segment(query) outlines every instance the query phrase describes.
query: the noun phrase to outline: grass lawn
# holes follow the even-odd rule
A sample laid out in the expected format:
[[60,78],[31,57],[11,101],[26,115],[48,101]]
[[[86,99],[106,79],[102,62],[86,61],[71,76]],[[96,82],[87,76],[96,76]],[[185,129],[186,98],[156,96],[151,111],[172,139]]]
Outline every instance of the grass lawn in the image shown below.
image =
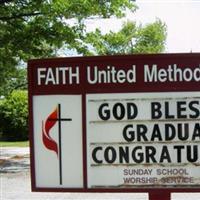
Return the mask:
[[14,142],[0,141],[0,147],[28,147],[29,145],[29,141],[22,141]]

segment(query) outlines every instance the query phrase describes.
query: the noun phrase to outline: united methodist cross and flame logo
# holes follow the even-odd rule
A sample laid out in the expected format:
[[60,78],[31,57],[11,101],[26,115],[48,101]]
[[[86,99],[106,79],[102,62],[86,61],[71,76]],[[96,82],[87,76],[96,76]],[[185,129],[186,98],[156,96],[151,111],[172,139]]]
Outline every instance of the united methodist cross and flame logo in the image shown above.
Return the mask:
[[[59,161],[59,167],[60,185],[62,185],[62,140],[61,127],[61,123],[64,121],[72,121],[72,119],[70,118],[61,118],[61,104],[58,104],[55,108],[49,115],[44,122],[44,119],[42,122],[42,138],[44,146],[49,150],[50,150],[56,153]],[[50,134],[51,129],[57,124],[58,124],[58,139],[57,143],[51,136]]]

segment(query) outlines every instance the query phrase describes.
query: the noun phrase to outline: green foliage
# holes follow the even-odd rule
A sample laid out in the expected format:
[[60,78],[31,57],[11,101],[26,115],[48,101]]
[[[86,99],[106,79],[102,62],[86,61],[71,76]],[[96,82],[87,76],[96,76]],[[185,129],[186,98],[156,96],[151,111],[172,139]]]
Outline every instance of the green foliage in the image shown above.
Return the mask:
[[146,26],[140,26],[142,25],[137,26],[135,22],[128,22],[124,24],[119,32],[113,32],[111,31],[107,34],[103,35],[99,29],[96,29],[96,32],[88,33],[86,36],[85,42],[87,42],[87,47],[89,44],[92,51],[84,51],[88,55],[105,55],[122,54],[145,53],[159,53],[164,51],[164,47],[166,38],[166,26],[159,20],[151,24],[147,24]]
[[159,53],[163,51],[167,34],[166,27],[165,23],[164,25],[160,20],[157,20],[155,23],[149,24],[144,27],[145,28],[139,27],[137,35],[139,36],[136,39],[135,48],[134,52],[137,53],[142,53],[140,52],[149,53]]
[[[114,16],[120,17],[124,15],[126,8],[135,9],[134,4],[128,0],[111,0],[107,1],[103,0],[60,0],[52,1],[46,0],[42,1],[16,0],[12,1],[6,0],[0,2],[0,49],[2,54],[15,60],[20,59],[26,60],[35,57],[40,57],[49,56],[54,53],[56,48],[60,48],[65,44],[72,45],[76,38],[80,38],[84,31],[83,20],[92,16],[107,17]],[[72,19],[78,21],[74,25],[70,25],[67,20]]]
[[[2,0],[0,3],[0,86],[7,84],[7,80],[13,78],[16,72],[16,67],[22,59],[25,63],[29,59],[47,57],[56,55],[58,49],[66,45],[69,50],[79,44],[76,39],[82,40],[85,33],[85,29],[84,20],[92,17],[97,18],[105,18],[113,16],[120,17],[124,16],[127,9],[131,10],[135,10],[136,8],[134,1],[126,0],[56,0],[52,1],[48,0],[33,0],[35,1],[27,0]],[[5,95],[2,88],[0,95]],[[75,23],[68,21],[72,19]],[[86,50],[83,47],[82,50]]]
[[0,107],[0,128],[2,132],[4,140],[5,139],[11,141],[27,140],[28,138],[28,102],[27,91],[15,90],[5,99],[1,100]]
[[0,130],[6,138],[10,140],[17,139],[23,140],[28,138],[27,131],[27,93],[23,91],[14,91],[17,89],[27,89],[26,70],[17,67],[21,61],[25,62],[30,59],[56,56],[58,49],[65,47],[74,50],[83,55],[97,55],[120,54],[145,53],[155,53],[163,51],[166,37],[166,26],[159,20],[152,24],[144,26],[138,26],[133,22],[129,22],[125,23],[120,31],[116,33],[111,31],[110,33],[103,35],[101,31],[97,29],[94,33],[86,33],[85,20],[89,18],[99,19],[100,18],[108,18],[112,16],[120,18],[125,16],[127,9],[134,11],[137,7],[134,0],[56,0],[52,1],[48,0],[1,0],[0,3],[0,97],[5,96],[5,100],[0,100]]
[[16,68],[13,72],[8,74],[9,77],[5,80],[3,85],[0,88],[0,95],[7,96],[14,90],[27,90],[27,70],[23,68]]

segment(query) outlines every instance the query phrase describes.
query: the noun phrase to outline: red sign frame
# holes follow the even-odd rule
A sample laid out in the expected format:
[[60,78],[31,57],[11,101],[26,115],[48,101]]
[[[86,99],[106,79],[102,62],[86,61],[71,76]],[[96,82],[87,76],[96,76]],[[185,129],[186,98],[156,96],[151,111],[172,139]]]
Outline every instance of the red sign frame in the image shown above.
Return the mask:
[[[79,57],[67,58],[56,58],[50,59],[30,60],[28,63],[28,77],[29,83],[28,87],[29,93],[29,120],[30,142],[31,164],[31,173],[32,191],[43,192],[121,192],[131,193],[134,192],[146,192],[150,194],[150,199],[169,199],[172,192],[200,192],[200,187],[196,188],[152,188],[122,188],[118,189],[104,188],[100,189],[90,188],[87,187],[87,165],[86,161],[87,157],[86,152],[86,122],[85,118],[86,114],[86,109],[83,105],[82,111],[83,137],[82,135],[83,147],[83,172],[84,178],[83,182],[84,188],[36,188],[35,171],[34,149],[33,120],[33,95],[74,94],[80,94],[83,96],[82,101],[82,105],[86,104],[86,94],[103,93],[128,93],[135,92],[133,93],[154,92],[167,92],[200,91],[199,83],[193,80],[189,81],[180,81],[172,82],[168,81],[160,82],[145,83],[143,75],[144,73],[144,65],[147,64],[152,65],[156,63],[159,68],[165,68],[169,65],[176,64],[181,68],[187,67],[191,69],[200,65],[200,53],[195,54],[160,54],[138,55],[116,56]],[[92,85],[87,83],[85,72],[88,65],[92,67],[97,65],[101,69],[105,69],[105,65],[113,65],[122,69],[127,69],[134,63],[137,67],[137,82],[132,85],[126,82],[122,83],[107,83],[109,84],[101,83]],[[60,84],[54,85],[40,85],[36,84],[37,80],[37,69],[41,67],[47,68],[52,67],[64,66],[67,65],[73,67],[79,66],[80,74],[80,85],[72,84],[64,85]]]

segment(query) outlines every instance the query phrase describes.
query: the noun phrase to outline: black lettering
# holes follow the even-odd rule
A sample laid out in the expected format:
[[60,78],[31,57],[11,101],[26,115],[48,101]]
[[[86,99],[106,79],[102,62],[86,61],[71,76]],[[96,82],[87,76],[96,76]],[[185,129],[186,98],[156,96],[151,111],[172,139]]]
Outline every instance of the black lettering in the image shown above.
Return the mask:
[[190,114],[189,117],[193,119],[198,118],[200,114],[200,113],[199,109],[195,107],[195,105],[199,105],[199,101],[192,101],[189,103],[189,107],[192,112],[193,110],[193,114]]
[[167,141],[172,140],[174,139],[176,134],[176,130],[173,124],[165,124],[165,138]]
[[160,163],[163,163],[165,159],[168,163],[171,163],[171,160],[169,152],[167,146],[164,145],[162,149],[160,160]]
[[187,147],[187,160],[190,162],[196,162],[198,158],[198,146],[196,145],[193,146],[193,154],[192,151],[192,146],[187,145],[186,149]]
[[158,119],[162,117],[161,106],[162,105],[158,102],[152,102],[151,105],[151,119]]
[[177,150],[177,162],[180,163],[182,162],[182,149],[184,149],[184,146],[182,145],[177,146],[179,145],[177,145],[173,147],[175,148],[173,149]]
[[121,147],[119,147],[119,161],[120,163],[124,163],[125,160],[125,163],[129,163],[129,148],[126,146],[125,148]]
[[110,110],[108,108],[109,104],[107,103],[105,103],[101,105],[98,110],[99,117],[103,120],[107,120],[110,119]]
[[155,124],[153,128],[152,134],[151,141],[155,141],[156,137],[158,140],[158,141],[162,141],[162,139],[160,129],[158,124]]
[[146,126],[142,124],[138,124],[137,127],[137,141],[142,141],[143,138],[143,141],[148,141],[148,138],[146,137],[147,131],[148,130]]
[[192,137],[192,140],[196,140],[196,138],[200,139],[200,124],[199,123],[195,123],[194,129]]
[[120,103],[116,103],[113,107],[113,116],[116,118],[114,119],[121,120],[124,118],[125,114],[125,110],[124,105]]
[[117,157],[116,151],[112,146],[108,146],[108,148],[107,146],[104,152],[104,157],[106,162],[111,164],[112,163],[116,160],[116,155]]
[[97,154],[96,156],[97,152],[98,151],[102,151],[102,147],[95,147],[92,152],[92,157],[95,163],[96,163],[100,164],[104,161],[97,159]]
[[177,124],[178,126],[178,138],[183,141],[187,140],[189,137],[189,124],[187,123],[181,124],[183,123],[179,123]]
[[137,106],[133,103],[127,103],[127,117],[128,119],[132,119],[136,118],[137,114],[138,114],[138,110]]
[[129,130],[129,129],[133,129],[133,125],[128,124],[130,125],[126,125],[123,130],[123,135],[124,139],[128,142],[132,142],[135,138],[135,132],[133,130]]
[[152,161],[154,163],[156,163],[157,162],[155,158],[156,151],[155,147],[151,146],[146,146],[146,150],[145,148],[146,152],[146,162],[149,163]]
[[186,102],[184,101],[178,101],[177,104],[177,118],[185,118],[183,119],[187,118],[187,115],[184,115],[183,112],[186,111]]
[[168,119],[174,119],[175,117],[175,116],[171,114],[170,116],[169,102],[165,102],[165,118]]
[[135,163],[142,163],[144,160],[144,156],[142,152],[137,153],[139,152],[136,151],[141,150],[142,150],[142,147],[140,146],[138,146],[134,148],[132,152],[132,158]]

